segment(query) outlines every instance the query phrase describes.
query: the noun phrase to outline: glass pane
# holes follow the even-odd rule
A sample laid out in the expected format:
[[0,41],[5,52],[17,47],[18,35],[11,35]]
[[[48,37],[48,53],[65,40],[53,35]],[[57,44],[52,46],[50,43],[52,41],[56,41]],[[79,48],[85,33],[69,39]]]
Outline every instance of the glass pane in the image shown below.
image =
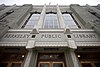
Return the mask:
[[82,63],[82,67],[92,67],[90,63]]
[[[25,53],[2,53],[4,54],[0,54],[0,61],[13,61],[11,60],[18,61],[23,61],[25,57]],[[15,49],[15,48],[14,47],[14,49]],[[16,50],[17,50],[17,49],[16,48]]]
[[8,63],[0,63],[0,67],[7,67]]
[[53,67],[63,67],[63,64],[61,63],[55,63],[54,62]]
[[64,58],[64,54],[62,53],[46,53],[48,54],[44,53],[43,54],[39,54],[39,59],[44,60],[63,60]]
[[12,63],[11,67],[21,67],[21,63]]
[[41,14],[33,14],[28,21],[24,28],[33,28],[37,23],[39,19],[40,15]]
[[78,27],[73,19],[70,14],[63,14],[63,18],[66,26],[68,26],[70,28],[78,28]]
[[45,28],[59,28],[59,22],[58,24],[57,14],[46,14],[45,18],[44,27]]
[[100,67],[100,63],[95,63],[95,65],[96,67]]
[[49,67],[49,63],[40,63],[40,67]]

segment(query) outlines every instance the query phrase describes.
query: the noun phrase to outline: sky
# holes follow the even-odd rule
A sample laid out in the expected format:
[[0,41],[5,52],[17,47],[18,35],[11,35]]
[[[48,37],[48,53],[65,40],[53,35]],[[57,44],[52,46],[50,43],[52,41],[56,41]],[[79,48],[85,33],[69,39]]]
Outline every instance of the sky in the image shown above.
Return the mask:
[[0,0],[0,4],[11,5],[15,4],[18,5],[28,4],[39,5],[45,5],[43,4],[49,5],[50,2],[52,3],[50,5],[57,5],[55,4],[64,5],[68,5],[73,4],[86,5],[87,4],[92,5],[96,5],[100,4],[100,0]]

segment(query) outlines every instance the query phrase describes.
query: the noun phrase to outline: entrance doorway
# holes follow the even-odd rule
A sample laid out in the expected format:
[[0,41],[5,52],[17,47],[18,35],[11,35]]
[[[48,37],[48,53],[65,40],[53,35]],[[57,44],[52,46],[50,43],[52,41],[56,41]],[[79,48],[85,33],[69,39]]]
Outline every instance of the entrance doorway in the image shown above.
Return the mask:
[[65,62],[64,57],[65,59],[64,54],[65,53],[39,53],[38,56],[38,60],[37,67],[65,67]]
[[38,67],[65,67],[64,64],[64,62],[39,62]]

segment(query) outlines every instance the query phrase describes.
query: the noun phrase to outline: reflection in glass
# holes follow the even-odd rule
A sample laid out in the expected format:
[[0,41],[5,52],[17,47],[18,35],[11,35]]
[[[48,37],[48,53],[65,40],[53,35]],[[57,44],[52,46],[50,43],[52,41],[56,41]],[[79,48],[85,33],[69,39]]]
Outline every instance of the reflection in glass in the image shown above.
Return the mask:
[[68,26],[70,28],[78,28],[78,27],[73,19],[70,14],[63,14],[63,18],[66,26]]
[[24,28],[33,28],[38,22],[40,15],[41,14],[32,14],[32,15],[28,21]]
[[7,67],[8,63],[0,63],[0,67]]
[[63,53],[49,53],[45,54],[39,54],[39,59],[42,60],[63,60],[64,58],[64,57]]
[[59,22],[58,24],[57,14],[46,14],[45,18],[44,27],[45,28],[59,28]]
[[82,63],[82,67],[92,67],[90,63]]
[[61,63],[55,63],[54,62],[53,67],[63,67],[63,64]]
[[95,65],[96,67],[100,67],[100,63],[95,63]]
[[40,63],[40,67],[49,67],[49,64],[47,63]]
[[12,63],[11,67],[21,67],[21,63]]

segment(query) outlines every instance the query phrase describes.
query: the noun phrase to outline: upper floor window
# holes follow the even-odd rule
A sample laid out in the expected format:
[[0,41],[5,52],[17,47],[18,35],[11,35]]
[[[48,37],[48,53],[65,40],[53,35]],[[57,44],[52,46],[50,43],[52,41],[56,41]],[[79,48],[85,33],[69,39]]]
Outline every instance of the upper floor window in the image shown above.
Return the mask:
[[57,14],[55,13],[49,12],[51,13],[46,13],[46,14],[44,22],[44,28],[59,28],[58,17],[57,19]]
[[78,28],[78,27],[71,15],[67,13],[65,13],[64,15],[63,13],[63,18],[66,26],[68,26],[70,28]]
[[34,13],[34,15],[33,13],[22,27],[23,28],[33,28],[38,22],[40,15],[39,13]]

